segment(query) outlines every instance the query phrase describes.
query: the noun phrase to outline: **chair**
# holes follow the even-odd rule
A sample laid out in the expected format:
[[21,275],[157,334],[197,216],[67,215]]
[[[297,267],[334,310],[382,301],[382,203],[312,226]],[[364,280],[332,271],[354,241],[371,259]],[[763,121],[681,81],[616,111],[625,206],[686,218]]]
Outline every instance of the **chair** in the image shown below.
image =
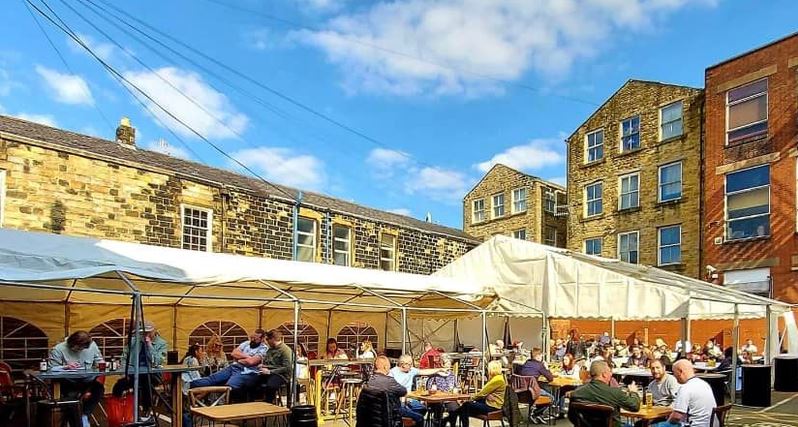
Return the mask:
[[405,421],[401,416],[399,410],[400,403],[398,398],[392,397],[385,391],[375,390],[367,386],[363,387],[357,401],[355,427],[403,427]]
[[[80,396],[81,405],[92,397],[91,392],[87,391]],[[97,406],[105,418],[107,419],[107,414],[101,400],[97,405]],[[106,377],[103,375],[98,376],[96,380],[101,384],[105,384]],[[100,423],[94,414],[91,414],[90,417],[94,423],[99,426]]]
[[[188,389],[188,401],[190,408],[209,407],[224,405],[229,403],[231,387],[227,386],[209,386],[205,387],[199,387]],[[192,418],[193,425],[198,425],[198,418]]]
[[15,385],[11,379],[10,371],[0,370],[0,424],[5,425],[10,423],[16,416],[19,411],[24,413],[25,405],[25,387],[20,385]]
[[483,427],[490,427],[490,421],[500,421],[502,427],[506,426],[503,420],[507,419],[510,427],[517,427],[520,423],[521,417],[518,405],[519,401],[516,393],[511,386],[505,387],[504,403],[501,410],[492,411],[486,414],[480,414],[472,417],[483,421]]
[[543,414],[546,410],[553,402],[551,398],[547,396],[542,396],[540,387],[537,381],[534,377],[511,374],[511,384],[514,391],[516,392],[519,404],[524,404],[528,405],[527,420],[536,420],[541,423],[545,422],[543,418]]
[[582,402],[572,402],[569,404],[568,418],[575,427],[613,427],[613,415],[614,409],[612,406],[594,403]]
[[728,404],[721,406],[712,409],[711,427],[725,427],[727,418],[731,408],[733,404]]

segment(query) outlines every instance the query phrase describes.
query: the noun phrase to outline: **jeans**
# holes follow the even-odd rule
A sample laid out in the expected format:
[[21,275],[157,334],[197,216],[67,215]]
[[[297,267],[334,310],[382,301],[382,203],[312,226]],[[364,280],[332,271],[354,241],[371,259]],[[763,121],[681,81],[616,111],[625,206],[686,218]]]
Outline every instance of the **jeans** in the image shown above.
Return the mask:
[[243,367],[238,364],[234,364],[207,377],[194,380],[190,383],[190,388],[209,386],[218,386],[225,385],[231,387],[232,391],[237,391],[252,388],[257,382],[259,378],[259,374],[255,373],[242,374]]
[[408,399],[406,403],[400,407],[400,412],[401,416],[407,418],[411,418],[415,423],[416,427],[421,427],[424,423],[424,417],[426,413],[427,409],[423,404],[416,400]]
[[264,388],[264,400],[267,402],[277,404],[275,401],[277,392],[286,382],[285,378],[279,375],[275,374],[271,374],[267,376],[261,376],[261,380]]
[[483,415],[493,411],[500,410],[490,406],[482,399],[478,400],[465,402],[457,411],[460,419],[460,425],[466,427],[469,425],[469,417],[475,415]]

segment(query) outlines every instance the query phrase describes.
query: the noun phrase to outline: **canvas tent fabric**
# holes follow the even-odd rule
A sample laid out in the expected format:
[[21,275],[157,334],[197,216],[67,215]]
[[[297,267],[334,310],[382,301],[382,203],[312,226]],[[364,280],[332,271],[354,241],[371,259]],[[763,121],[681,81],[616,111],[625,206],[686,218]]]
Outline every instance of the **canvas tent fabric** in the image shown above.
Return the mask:
[[474,280],[485,288],[483,292],[494,291],[498,298],[494,303],[506,309],[515,301],[540,309],[550,318],[593,318],[623,320],[636,320],[653,319],[664,320],[714,318],[733,318],[736,308],[739,318],[766,318],[768,305],[775,314],[789,310],[789,306],[781,302],[726,288],[659,269],[579,253],[503,236],[495,236],[434,274],[439,277]]

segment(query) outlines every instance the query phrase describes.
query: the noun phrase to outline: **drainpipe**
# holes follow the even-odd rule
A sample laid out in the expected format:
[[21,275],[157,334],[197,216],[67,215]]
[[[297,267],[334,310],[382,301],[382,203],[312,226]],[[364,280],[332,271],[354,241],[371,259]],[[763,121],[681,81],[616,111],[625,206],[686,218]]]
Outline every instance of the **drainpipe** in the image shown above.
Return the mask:
[[299,212],[301,204],[303,197],[303,193],[299,190],[293,209],[293,226],[292,259],[297,261],[298,257],[298,220]]

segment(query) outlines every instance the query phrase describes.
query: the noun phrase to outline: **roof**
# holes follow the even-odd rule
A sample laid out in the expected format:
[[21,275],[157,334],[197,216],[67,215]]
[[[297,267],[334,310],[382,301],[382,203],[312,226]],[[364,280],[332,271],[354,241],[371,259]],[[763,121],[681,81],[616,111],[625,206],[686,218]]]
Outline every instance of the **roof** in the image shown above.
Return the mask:
[[496,168],[501,167],[508,169],[516,173],[529,178],[535,181],[554,187],[561,189],[562,191],[566,191],[565,187],[558,184],[523,172],[513,168],[501,163],[495,163],[466,194],[462,200],[466,200],[473,191],[484,181],[486,177],[490,175]]
[[576,128],[569,137],[565,139],[566,144],[575,135],[584,124],[588,122],[625,88],[631,84],[635,83],[647,85],[654,85],[684,88],[699,91],[703,91],[703,89],[690,86],[673,84],[655,81],[636,79],[629,79],[602,103],[593,113]]
[[709,70],[730,62],[751,54],[760,50],[762,50],[787,40],[791,38],[798,37],[798,32],[796,32],[783,37],[752,49],[726,59],[706,68]]
[[[277,184],[270,185],[260,180],[248,177],[229,171],[139,148],[132,149],[116,142],[89,136],[12,117],[0,115],[0,136],[11,139],[15,136],[27,139],[29,143],[41,142],[60,147],[65,150],[90,157],[98,157],[107,161],[170,172],[191,179],[208,182],[221,186],[235,187],[272,198],[292,202],[287,196],[276,189],[272,185],[296,197],[300,190]],[[302,205],[339,212],[399,226],[442,235],[474,243],[480,242],[461,230],[423,221],[409,217],[380,210],[345,201],[318,193],[302,191]]]

